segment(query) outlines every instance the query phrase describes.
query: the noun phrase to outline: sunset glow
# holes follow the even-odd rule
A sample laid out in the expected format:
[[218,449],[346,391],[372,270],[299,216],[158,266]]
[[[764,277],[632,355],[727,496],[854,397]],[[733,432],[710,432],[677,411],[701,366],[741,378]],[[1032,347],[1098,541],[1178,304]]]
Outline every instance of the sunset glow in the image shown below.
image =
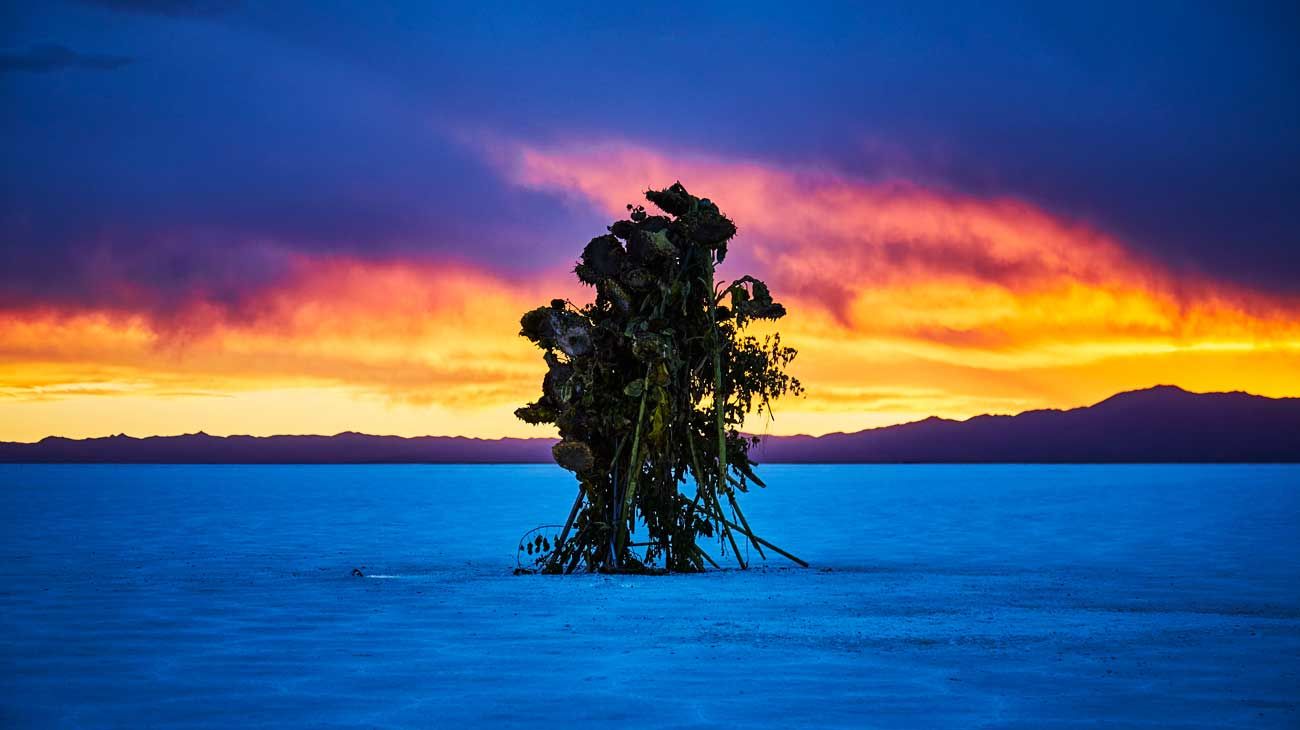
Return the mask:
[[[852,430],[938,415],[951,418],[1088,404],[1120,390],[1171,382],[1193,390],[1243,389],[1271,396],[1296,395],[1300,362],[1300,310],[1295,301],[1172,272],[1136,255],[1111,236],[1013,199],[948,194],[902,180],[871,183],[826,173],[691,155],[675,156],[632,144],[495,148],[491,157],[510,184],[547,193],[581,190],[581,199],[567,201],[613,218],[647,186],[680,179],[692,190],[719,191],[718,201],[742,226],[723,275],[757,274],[768,280],[793,313],[781,323],[785,339],[801,351],[794,371],[807,384],[807,397],[780,404],[776,421],[751,423],[751,429],[774,434]],[[550,271],[512,276],[475,263],[297,257],[281,278],[232,309],[198,297],[165,312],[42,307],[8,309],[0,322],[4,439],[34,440],[46,435],[104,435],[104,425],[138,434],[196,431],[260,434],[352,430],[392,434],[543,435],[511,415],[535,390],[543,368],[531,346],[516,336],[519,313],[557,295],[584,302],[591,294],[566,280],[566,269],[584,241],[575,240],[571,252],[557,252]]]

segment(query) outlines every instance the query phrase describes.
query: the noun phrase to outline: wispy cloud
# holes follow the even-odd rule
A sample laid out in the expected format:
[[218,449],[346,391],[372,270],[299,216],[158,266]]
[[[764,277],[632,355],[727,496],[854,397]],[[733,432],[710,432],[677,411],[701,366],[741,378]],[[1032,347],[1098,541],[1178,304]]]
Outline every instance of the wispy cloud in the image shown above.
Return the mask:
[[679,179],[699,194],[710,195],[741,224],[741,234],[727,270],[751,269],[770,278],[776,290],[828,315],[827,324],[860,337],[888,338],[932,353],[943,347],[992,364],[1000,356],[1008,368],[1045,360],[1053,363],[1186,346],[1230,346],[1234,343],[1300,345],[1300,301],[1257,293],[1202,277],[1178,274],[1144,257],[1107,233],[1010,197],[985,198],[935,189],[900,179],[866,181],[820,171],[681,153],[672,154],[633,144],[614,142],[545,147],[521,145],[495,157],[516,184],[581,198],[615,216],[645,188]]
[[134,59],[126,56],[86,53],[81,53],[57,44],[39,44],[20,51],[8,51],[0,52],[0,73],[28,72],[33,73],[45,73],[71,69],[94,70],[104,71],[117,69],[132,63]]
[[120,11],[178,17],[183,16],[213,16],[223,14],[237,9],[243,5],[242,0],[80,0],[85,4]]

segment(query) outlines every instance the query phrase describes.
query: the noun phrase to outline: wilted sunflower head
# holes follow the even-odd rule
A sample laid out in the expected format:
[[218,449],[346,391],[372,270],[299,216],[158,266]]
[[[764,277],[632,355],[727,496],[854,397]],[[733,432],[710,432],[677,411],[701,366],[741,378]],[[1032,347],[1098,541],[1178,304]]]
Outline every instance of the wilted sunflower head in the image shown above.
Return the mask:
[[584,249],[580,261],[575,270],[580,280],[589,285],[595,285],[604,280],[617,275],[624,265],[627,255],[619,239],[613,235],[604,235],[592,239]]
[[684,215],[695,207],[697,199],[688,192],[679,181],[668,188],[661,190],[648,190],[645,194],[646,198],[662,210],[671,215],[678,216]]
[[554,445],[552,449],[553,457],[561,467],[579,474],[591,470],[595,463],[595,458],[590,446],[581,441],[563,440]]
[[550,307],[540,307],[525,313],[521,319],[521,329],[520,334],[544,349],[549,350],[558,349],[571,358],[589,354],[592,348],[590,325],[582,315],[565,308],[563,300],[554,300]]

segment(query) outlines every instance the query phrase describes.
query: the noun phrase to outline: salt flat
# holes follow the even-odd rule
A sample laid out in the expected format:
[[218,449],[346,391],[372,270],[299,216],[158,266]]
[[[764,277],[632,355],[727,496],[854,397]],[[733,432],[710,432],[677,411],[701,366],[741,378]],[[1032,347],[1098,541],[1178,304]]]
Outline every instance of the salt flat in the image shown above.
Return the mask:
[[785,726],[870,727],[1296,727],[1300,719],[1300,467],[1277,466],[775,466],[763,471],[771,487],[746,498],[746,512],[758,532],[814,563],[807,571],[771,559],[765,569],[694,576],[511,576],[516,540],[531,525],[563,519],[574,490],[568,473],[544,466],[17,466],[0,466],[0,724],[13,727],[448,726],[602,722],[640,727]]

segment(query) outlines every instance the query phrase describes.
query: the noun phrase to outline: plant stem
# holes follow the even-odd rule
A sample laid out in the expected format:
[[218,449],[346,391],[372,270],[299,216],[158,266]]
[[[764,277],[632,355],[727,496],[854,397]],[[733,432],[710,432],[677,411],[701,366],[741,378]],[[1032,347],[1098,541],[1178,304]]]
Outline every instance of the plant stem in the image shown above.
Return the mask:
[[617,553],[615,557],[615,568],[619,566],[624,546],[626,544],[630,525],[626,524],[625,517],[630,516],[634,519],[632,507],[641,466],[639,449],[641,430],[644,419],[646,403],[648,392],[648,379],[652,369],[647,365],[640,402],[637,422],[634,434],[626,491],[623,501],[623,514],[620,514],[616,527],[618,536],[617,545]]
[[557,563],[560,557],[562,551],[560,546],[563,546],[583,501],[585,489],[580,481],[578,493],[570,513],[558,540],[549,562],[553,565]]
[[[728,465],[726,442],[725,407],[727,398],[724,388],[722,368],[722,335],[717,320],[717,307],[715,295],[715,264],[711,253],[707,261],[709,313],[713,337],[714,403],[718,444],[717,488],[710,496],[720,514],[722,510],[716,491],[724,489]],[[723,531],[730,542],[742,570],[747,567],[730,530],[724,524]]]
[[[727,521],[721,517],[722,511],[720,502],[716,494],[710,495],[719,520],[722,524],[722,532],[730,543],[739,565],[743,571],[748,568],[739,550],[738,545],[731,530],[728,527]],[[708,510],[704,508],[700,508],[708,514]]]
[[719,514],[711,514],[706,507],[701,506],[700,510],[747,536],[756,541],[760,542],[774,551],[792,561],[805,568],[810,567],[807,562],[780,548],[770,542],[756,536],[741,527],[730,522]]
[[710,318],[714,340],[713,356],[714,374],[714,407],[716,415],[718,442],[718,485],[720,489],[724,487],[728,467],[725,425],[725,411],[726,395],[724,391],[721,358],[722,338],[716,315],[716,305],[713,294],[714,288],[714,262],[711,253],[708,259],[709,293],[708,297]]
[[752,531],[731,489],[727,487],[726,493],[733,510],[736,514],[745,530],[750,532],[750,538],[759,554],[762,559],[766,561],[766,557],[759,542],[753,538]]
[[697,553],[701,556],[711,565],[716,569],[721,570],[720,566],[715,561],[709,554],[697,545],[694,546]]

